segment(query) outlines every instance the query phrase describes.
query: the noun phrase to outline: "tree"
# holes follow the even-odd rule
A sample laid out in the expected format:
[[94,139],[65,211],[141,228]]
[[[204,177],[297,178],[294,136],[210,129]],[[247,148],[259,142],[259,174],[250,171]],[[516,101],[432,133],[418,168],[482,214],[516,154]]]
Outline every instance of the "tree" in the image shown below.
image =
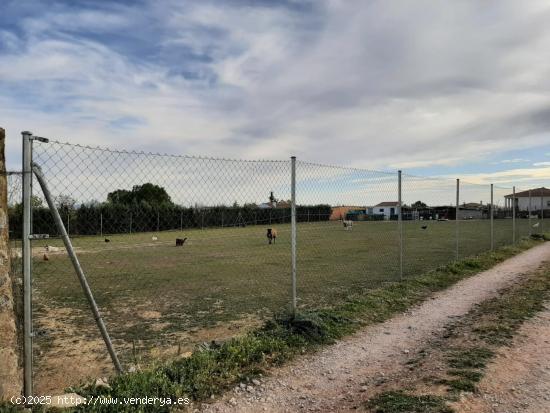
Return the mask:
[[412,208],[419,209],[426,209],[428,205],[421,201],[415,201],[411,206]]
[[43,206],[43,201],[39,196],[33,195],[31,197],[31,207],[34,208],[39,208]]
[[60,195],[56,197],[55,202],[56,205],[58,209],[65,210],[70,210],[74,209],[76,202],[74,199],[67,195]]
[[107,202],[114,204],[122,204],[126,205],[135,204],[147,204],[151,206],[173,205],[171,198],[163,187],[150,183],[144,183],[146,184],[134,186],[131,191],[119,189],[109,193],[107,197]]

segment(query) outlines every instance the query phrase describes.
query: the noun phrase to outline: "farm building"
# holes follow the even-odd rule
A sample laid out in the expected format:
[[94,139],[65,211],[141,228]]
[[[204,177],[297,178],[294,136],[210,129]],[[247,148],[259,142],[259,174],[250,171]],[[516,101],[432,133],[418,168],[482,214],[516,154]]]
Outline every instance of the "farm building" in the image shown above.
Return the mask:
[[382,202],[368,209],[368,215],[383,215],[385,219],[390,219],[398,214],[399,210],[399,203],[396,201],[390,201],[386,202]]
[[[542,208],[545,212],[545,216],[550,213],[546,209],[550,210],[550,189],[543,187],[519,192],[518,191],[515,195],[511,194],[505,196],[505,208],[512,208],[514,201],[517,212],[526,212],[530,210],[534,213],[539,214],[541,210],[541,197],[542,199]],[[531,208],[529,208],[529,201],[531,198]]]

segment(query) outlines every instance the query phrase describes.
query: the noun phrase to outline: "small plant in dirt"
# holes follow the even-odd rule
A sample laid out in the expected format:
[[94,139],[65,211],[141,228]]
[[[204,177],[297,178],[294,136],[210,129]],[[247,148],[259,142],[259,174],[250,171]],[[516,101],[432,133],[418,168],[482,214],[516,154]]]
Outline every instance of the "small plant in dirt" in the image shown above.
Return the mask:
[[481,347],[479,348],[472,348],[457,350],[453,351],[449,357],[448,362],[449,366],[456,369],[470,369],[483,368],[494,355],[494,352],[487,348]]
[[446,403],[445,398],[431,395],[412,395],[399,391],[389,391],[378,395],[367,403],[367,407],[378,413],[452,413],[453,411]]

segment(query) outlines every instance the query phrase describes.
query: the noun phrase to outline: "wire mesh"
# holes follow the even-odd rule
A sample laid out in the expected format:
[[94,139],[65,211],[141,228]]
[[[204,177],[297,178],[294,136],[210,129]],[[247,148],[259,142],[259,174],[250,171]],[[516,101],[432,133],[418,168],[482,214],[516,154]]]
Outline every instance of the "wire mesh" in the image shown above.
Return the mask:
[[474,255],[491,249],[490,203],[491,195],[491,189],[490,185],[483,185],[470,183],[461,179],[460,185],[459,214],[460,225],[459,248],[459,258]]
[[[33,161],[41,167],[116,347],[126,365],[145,363],[151,358],[167,357],[190,350],[195,344],[229,336],[236,330],[256,325],[262,318],[288,307],[290,286],[290,202],[290,161],[247,161],[115,151],[71,145],[58,142],[34,143]],[[37,372],[46,370],[60,349],[72,359],[85,348],[104,355],[91,375],[101,375],[110,369],[110,363],[75,276],[48,209],[44,206],[39,188],[35,181],[36,204],[33,209],[33,232],[50,234],[49,240],[33,241],[33,273],[36,290],[34,312],[38,348]],[[277,230],[278,236],[271,244],[265,234],[268,227]]]
[[[291,300],[291,161],[251,161],[119,151],[61,143],[34,141],[33,159],[44,174],[115,345],[126,367],[183,355],[199,343],[225,339],[261,323],[264,318],[289,308]],[[511,188],[494,186],[492,209],[490,186],[461,182],[457,209],[457,180],[401,175],[402,209],[399,204],[398,173],[324,165],[298,160],[296,164],[297,295],[299,309],[331,305],[355,293],[418,274],[457,259],[491,249],[491,210],[493,214],[494,247],[513,243]],[[49,234],[49,239],[32,241],[35,349],[37,390],[45,393],[79,382],[83,377],[107,375],[113,369],[38,183],[33,181],[32,228],[34,234]],[[544,229],[543,206],[539,198],[540,217],[536,216],[534,195],[531,199],[531,215],[523,192],[517,188],[516,240]],[[9,175],[11,250],[21,252],[21,174]],[[20,272],[20,259],[11,260],[15,270]],[[51,370],[57,371],[57,381],[52,379]]]
[[412,276],[446,263],[455,259],[456,255],[456,227],[455,223],[456,187],[456,182],[450,179],[428,178],[402,174],[403,224],[404,237],[403,246],[404,276]]
[[513,230],[514,232],[513,221],[513,212],[512,203],[513,187],[503,187],[494,185],[494,196],[495,209],[494,222],[494,239],[495,247],[499,247],[512,244],[514,241]]
[[[397,217],[397,174],[330,166],[298,161],[296,167],[297,182],[296,186],[297,204],[302,206],[297,214],[298,228],[297,232],[298,300],[302,306],[325,304],[359,290],[378,285],[384,281],[398,280],[399,274],[399,251]],[[311,205],[321,205],[318,211]]]

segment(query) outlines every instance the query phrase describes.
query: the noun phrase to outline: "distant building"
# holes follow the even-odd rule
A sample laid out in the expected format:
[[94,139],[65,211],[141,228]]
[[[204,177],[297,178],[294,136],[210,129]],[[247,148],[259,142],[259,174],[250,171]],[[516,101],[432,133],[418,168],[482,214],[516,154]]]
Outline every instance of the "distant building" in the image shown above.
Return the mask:
[[[519,192],[518,191],[515,195],[511,194],[505,196],[505,207],[511,209],[514,202],[517,212],[526,212],[530,210],[533,212],[537,211],[540,212],[541,208],[541,197],[542,199],[542,210],[550,209],[550,189],[543,187]],[[529,201],[531,198],[531,205],[529,209]],[[545,212],[546,215],[549,212]]]
[[384,215],[384,219],[389,219],[393,216],[397,216],[399,209],[399,203],[396,201],[390,201],[386,202],[381,202],[368,210],[369,215]]

